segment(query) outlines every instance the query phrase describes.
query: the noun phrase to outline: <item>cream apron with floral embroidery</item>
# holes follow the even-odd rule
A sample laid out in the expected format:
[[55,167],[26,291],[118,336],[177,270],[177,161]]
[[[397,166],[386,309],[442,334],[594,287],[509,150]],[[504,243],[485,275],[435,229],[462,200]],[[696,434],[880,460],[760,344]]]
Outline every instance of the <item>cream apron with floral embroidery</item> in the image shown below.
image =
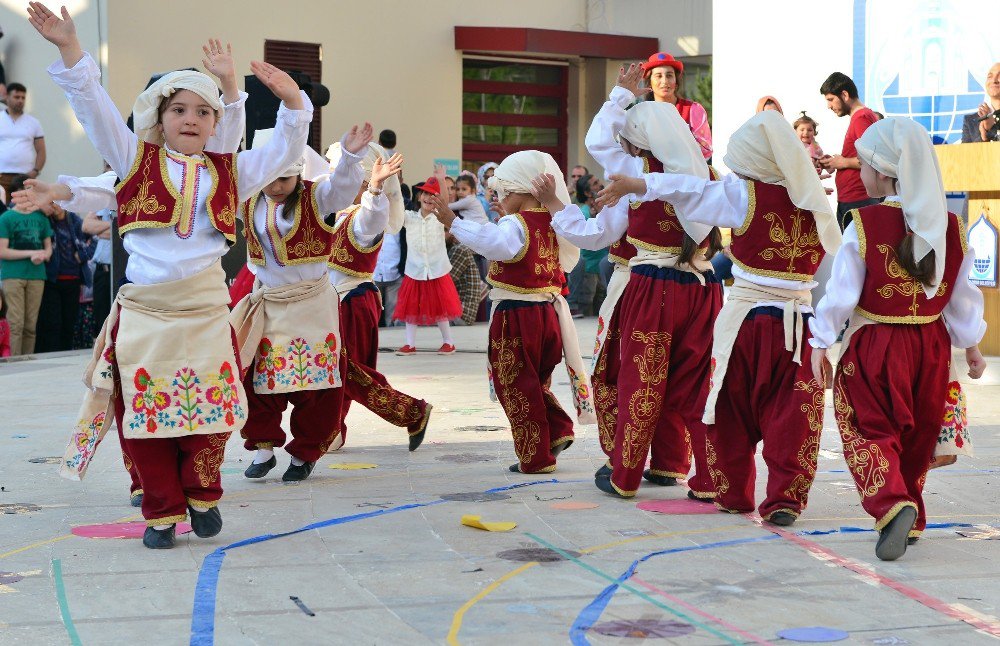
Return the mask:
[[[241,383],[229,320],[228,293],[221,261],[201,272],[185,279],[149,285],[123,284],[94,346],[92,358],[85,371],[84,382],[90,389],[82,405],[78,422],[60,468],[61,476],[81,480],[97,447],[113,421],[113,390],[119,386],[124,402],[123,435],[129,439],[166,438],[239,431],[246,420],[245,393]],[[114,366],[122,377],[119,385],[113,381]],[[110,336],[116,320],[119,326],[114,343]]]

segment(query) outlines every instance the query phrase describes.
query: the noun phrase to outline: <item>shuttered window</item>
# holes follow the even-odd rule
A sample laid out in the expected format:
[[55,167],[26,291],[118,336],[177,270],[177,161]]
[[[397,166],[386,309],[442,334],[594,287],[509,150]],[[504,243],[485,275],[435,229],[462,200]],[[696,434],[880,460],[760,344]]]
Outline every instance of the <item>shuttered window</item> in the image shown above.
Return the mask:
[[[297,71],[308,75],[313,83],[320,83],[322,79],[322,48],[321,44],[291,41],[265,40],[264,49],[264,61],[273,65],[287,72]],[[322,115],[321,108],[315,108],[308,141],[308,145],[321,153],[326,152],[322,147]]]

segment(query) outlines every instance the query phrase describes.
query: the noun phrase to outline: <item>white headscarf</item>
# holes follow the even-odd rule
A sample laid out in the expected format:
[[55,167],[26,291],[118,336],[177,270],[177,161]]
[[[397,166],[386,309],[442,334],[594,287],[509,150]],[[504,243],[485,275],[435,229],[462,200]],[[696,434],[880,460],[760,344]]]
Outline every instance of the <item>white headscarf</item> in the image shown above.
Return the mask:
[[490,169],[494,169],[499,165],[493,162],[487,162],[479,167],[477,171],[478,182],[477,187],[477,194],[485,197],[485,191],[487,187],[486,183],[487,179],[484,174]]
[[[254,134],[252,149],[258,150],[264,147],[271,139],[274,135],[274,129],[256,130]],[[305,159],[304,155],[297,160],[278,175],[279,178],[297,176],[303,173],[305,165]]]
[[[635,105],[626,112],[626,124],[619,135],[638,148],[649,151],[663,164],[664,172],[690,175],[704,179],[709,178],[709,170],[701,151],[691,132],[690,127],[679,114],[673,104],[662,102],[646,101]],[[702,242],[712,230],[711,226],[689,221],[679,212],[678,218],[686,234],[698,243]]]
[[824,189],[804,147],[786,120],[776,111],[763,111],[753,116],[732,135],[728,143],[724,163],[734,172],[760,181],[785,187],[793,204],[801,209],[811,211],[815,219],[821,244],[827,253],[833,254],[841,247],[842,236]]
[[855,143],[859,160],[872,166],[876,171],[898,180],[897,188],[906,224],[914,236],[914,259],[920,262],[932,249],[935,253],[935,273],[932,286],[923,285],[928,298],[933,297],[942,278],[945,264],[947,225],[947,205],[942,176],[929,134],[921,125],[908,118],[890,117],[872,124]]
[[141,140],[158,145],[164,145],[162,134],[155,129],[159,119],[159,109],[162,99],[172,96],[177,90],[189,90],[199,95],[217,114],[217,127],[222,120],[224,107],[220,98],[219,89],[214,80],[203,73],[190,70],[182,70],[166,74],[151,85],[138,96],[132,109],[134,131]]
[[[398,233],[403,225],[405,207],[398,175],[394,175],[383,182],[383,190],[389,203],[389,216],[386,231],[393,234]],[[370,142],[360,162],[365,174],[365,180],[370,182],[375,161],[380,157],[386,163],[391,155],[380,145],[374,142]],[[328,172],[335,170],[342,156],[341,142],[336,142],[329,147],[326,154],[329,164]]]
[[[563,204],[569,205],[571,202],[563,173],[551,155],[535,150],[526,150],[511,154],[497,166],[490,181],[490,187],[501,195],[513,193],[531,193],[531,181],[539,175],[545,173],[552,174],[556,180],[555,185],[556,195]],[[557,235],[560,263],[564,271],[571,272],[579,260],[579,249],[567,240]]]

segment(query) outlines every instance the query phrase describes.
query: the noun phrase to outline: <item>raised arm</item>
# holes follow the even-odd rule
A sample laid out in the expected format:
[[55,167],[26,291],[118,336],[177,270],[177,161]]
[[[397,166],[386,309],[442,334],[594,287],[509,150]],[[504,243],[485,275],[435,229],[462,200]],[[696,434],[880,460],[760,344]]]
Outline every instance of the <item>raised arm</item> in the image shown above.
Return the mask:
[[642,169],[641,161],[628,155],[617,140],[617,136],[624,128],[626,120],[625,108],[636,100],[636,95],[630,87],[638,89],[637,81],[641,78],[641,68],[633,63],[628,70],[620,69],[617,84],[612,90],[609,97],[595,117],[586,135],[585,142],[587,149],[597,162],[604,168],[606,177],[615,174],[626,174],[637,175]]
[[286,169],[301,159],[306,143],[313,107],[308,97],[297,86],[288,74],[269,64],[254,61],[250,64],[254,74],[282,100],[276,119],[275,132],[268,142],[261,148],[240,152],[237,157],[239,192],[239,200],[244,201],[259,192]]
[[[355,126],[341,138],[341,155],[336,168],[315,189],[316,198],[322,213],[335,213],[348,207],[353,203],[364,180],[364,170],[361,164],[373,131],[370,124],[366,123],[362,128]],[[381,183],[385,178],[379,181],[379,189],[381,189]],[[402,157],[398,161],[401,166]]]
[[459,219],[440,196],[432,196],[435,206],[435,213],[444,226],[451,228],[451,233],[461,242],[480,255],[491,261],[509,261],[516,257],[525,244],[525,232],[517,218],[511,217],[504,217],[495,224],[491,223],[482,224],[466,220]]

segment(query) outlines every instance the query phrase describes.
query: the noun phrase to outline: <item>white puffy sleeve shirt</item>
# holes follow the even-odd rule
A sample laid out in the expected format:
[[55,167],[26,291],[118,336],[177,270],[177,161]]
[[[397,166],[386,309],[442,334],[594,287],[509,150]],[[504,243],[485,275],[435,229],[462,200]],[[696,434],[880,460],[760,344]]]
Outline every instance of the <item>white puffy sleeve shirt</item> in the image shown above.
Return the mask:
[[556,233],[581,249],[595,251],[603,249],[618,241],[627,232],[629,200],[623,198],[613,206],[604,208],[594,217],[587,219],[578,205],[570,204],[553,216],[551,225]]
[[[828,348],[835,343],[839,334],[859,302],[867,267],[861,257],[856,227],[852,221],[844,232],[843,243],[834,260],[831,277],[826,287],[826,293],[817,306],[815,316],[810,322],[811,337],[810,344],[815,348]],[[975,254],[971,247],[967,252],[960,267],[955,287],[942,315],[953,346],[961,348],[969,348],[979,343],[986,331],[986,324],[983,319],[984,305],[982,291],[968,280]]]
[[[360,205],[352,222],[352,230],[356,241],[363,247],[370,247],[376,243],[379,235],[384,233],[388,223],[389,211],[389,202],[383,193],[375,195],[366,190],[363,194]],[[354,282],[358,279],[353,276],[349,276],[333,268],[328,268],[328,275],[332,285],[337,286],[345,282]],[[348,216],[343,215],[338,217],[336,224],[342,226],[341,221]]]
[[[138,284],[152,284],[182,279],[197,274],[211,266],[229,250],[223,235],[212,227],[207,211],[207,199],[212,186],[211,177],[200,155],[189,157],[168,149],[166,166],[169,179],[182,196],[190,183],[194,183],[195,198],[186,217],[190,228],[183,232],[173,228],[134,229],[122,240],[130,256],[126,270],[127,279]],[[119,177],[127,177],[137,153],[138,137],[127,127],[116,107],[99,82],[100,72],[95,62],[88,53],[71,68],[66,68],[60,59],[48,67],[49,74],[65,93],[77,117],[94,146]],[[277,114],[275,135],[262,149],[240,152],[237,157],[239,202],[259,192],[281,172],[301,157],[312,116],[312,105],[304,94],[305,109],[292,111],[282,104]]]
[[585,137],[585,144],[589,152],[604,169],[606,179],[615,174],[637,177],[643,173],[642,159],[626,154],[616,136],[624,129],[626,121],[626,107],[635,100],[635,95],[621,87],[616,86],[612,90],[609,97],[595,117]]

